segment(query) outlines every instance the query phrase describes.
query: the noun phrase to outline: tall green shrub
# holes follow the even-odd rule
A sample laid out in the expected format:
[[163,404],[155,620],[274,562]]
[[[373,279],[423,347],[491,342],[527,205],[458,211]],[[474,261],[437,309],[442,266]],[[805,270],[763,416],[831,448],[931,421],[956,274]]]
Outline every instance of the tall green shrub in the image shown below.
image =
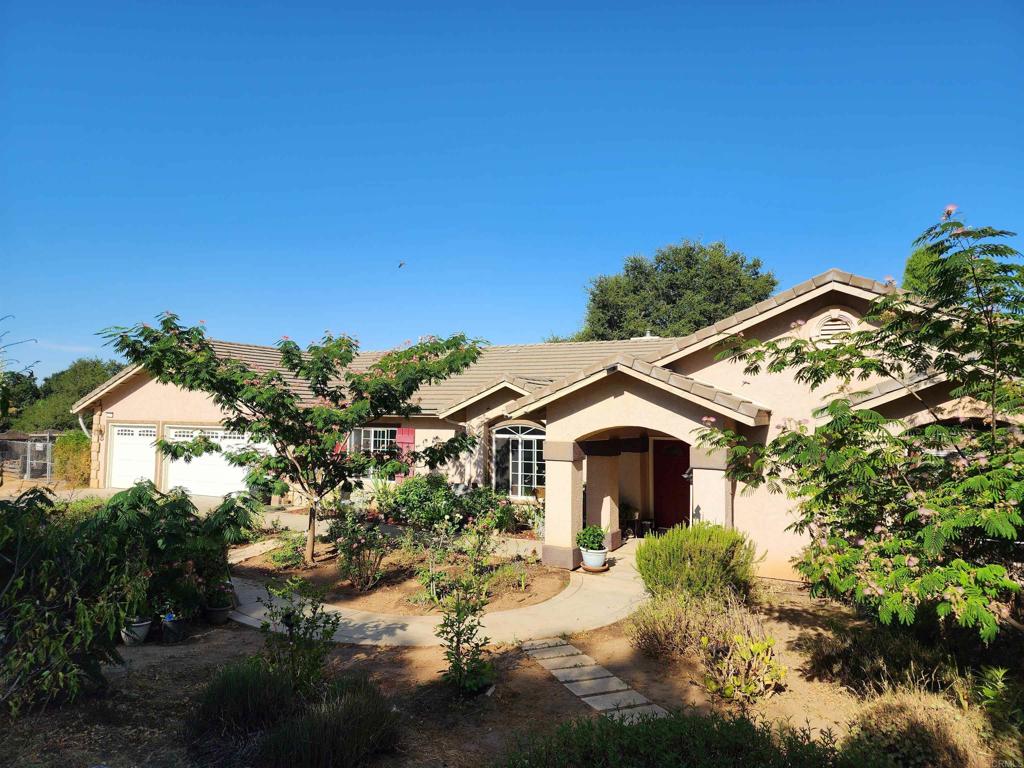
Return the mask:
[[54,443],[53,451],[54,473],[56,478],[76,487],[88,486],[90,478],[90,453],[91,441],[84,433],[78,430],[74,430],[61,435]]
[[753,586],[757,559],[755,545],[741,532],[705,522],[699,522],[687,527],[674,527],[662,535],[645,537],[637,549],[636,564],[648,590],[653,594],[679,590],[697,596],[722,593],[730,591],[746,596]]
[[32,490],[12,500],[0,500],[0,705],[15,714],[31,706],[75,698],[88,682],[102,684],[102,664],[119,661],[116,645],[128,611],[146,591],[145,565],[138,539],[121,539],[109,531],[66,518],[44,491]]
[[460,524],[462,519],[461,509],[456,496],[445,477],[432,473],[408,478],[398,485],[394,495],[393,510],[394,516],[401,521],[422,529],[430,529],[443,520]]

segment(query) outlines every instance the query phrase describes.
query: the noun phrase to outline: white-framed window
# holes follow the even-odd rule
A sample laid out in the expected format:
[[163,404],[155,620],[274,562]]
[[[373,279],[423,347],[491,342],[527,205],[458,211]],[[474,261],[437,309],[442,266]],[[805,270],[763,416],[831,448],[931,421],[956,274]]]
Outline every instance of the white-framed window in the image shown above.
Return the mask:
[[545,433],[543,429],[526,425],[510,425],[495,429],[492,433],[492,453],[494,465],[493,484],[496,490],[508,492],[511,497],[530,497],[535,488],[545,487],[544,443]]
[[350,435],[349,444],[351,450],[373,453],[388,451],[394,449],[397,443],[397,427],[377,426],[355,428]]

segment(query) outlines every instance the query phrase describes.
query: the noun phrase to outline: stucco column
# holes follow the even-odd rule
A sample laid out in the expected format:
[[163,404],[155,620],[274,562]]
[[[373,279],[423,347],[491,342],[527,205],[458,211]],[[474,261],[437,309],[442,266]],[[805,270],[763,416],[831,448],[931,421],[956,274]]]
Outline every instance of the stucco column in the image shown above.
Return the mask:
[[571,570],[579,566],[581,557],[574,538],[582,526],[583,508],[583,455],[576,443],[565,443],[546,440],[545,447],[546,476],[545,497],[545,533],[542,551],[542,562],[547,565]]
[[606,530],[605,545],[610,549],[617,549],[621,544],[621,533],[619,526],[619,456],[603,456],[591,455],[586,458],[587,467],[586,520],[587,525],[596,525]]
[[710,454],[691,445],[690,454],[692,477],[691,495],[692,515],[692,522],[705,521],[728,527],[733,526],[732,503],[732,486],[725,473],[726,463],[726,454],[724,450],[715,452]]

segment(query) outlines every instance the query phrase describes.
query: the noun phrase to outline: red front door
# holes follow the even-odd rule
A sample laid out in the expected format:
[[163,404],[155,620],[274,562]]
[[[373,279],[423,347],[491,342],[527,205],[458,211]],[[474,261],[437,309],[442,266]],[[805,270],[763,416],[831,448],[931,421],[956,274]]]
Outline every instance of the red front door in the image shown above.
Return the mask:
[[690,515],[689,484],[684,476],[689,468],[689,447],[685,442],[674,440],[653,440],[653,502],[655,526],[659,528],[666,528],[681,524],[688,525]]

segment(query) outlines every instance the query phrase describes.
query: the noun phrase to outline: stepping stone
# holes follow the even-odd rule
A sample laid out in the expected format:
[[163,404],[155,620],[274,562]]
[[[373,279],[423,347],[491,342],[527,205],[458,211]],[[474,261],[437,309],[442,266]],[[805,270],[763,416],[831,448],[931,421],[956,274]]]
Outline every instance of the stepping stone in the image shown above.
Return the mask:
[[575,682],[613,676],[610,672],[598,665],[587,667],[576,667],[561,669],[551,670],[551,674],[557,679],[562,682]]
[[592,666],[596,664],[595,660],[590,657],[582,654],[566,656],[545,659],[538,659],[536,662],[546,669],[551,670],[562,669],[574,667]]
[[615,676],[575,682],[565,683],[565,687],[574,694],[580,697],[590,696],[627,690],[629,687],[625,682]]
[[532,651],[559,646],[568,644],[563,638],[546,638],[523,642],[520,647],[525,651]]
[[564,646],[550,647],[527,652],[535,660],[548,659],[565,656],[580,655],[581,651],[570,645],[562,645]]
[[605,716],[626,724],[632,724],[642,719],[657,718],[662,718],[669,714],[666,710],[655,704],[651,704],[633,708],[612,710],[605,712]]
[[582,700],[595,709],[602,711],[647,705],[651,703],[644,695],[632,690],[615,692],[588,697]]

